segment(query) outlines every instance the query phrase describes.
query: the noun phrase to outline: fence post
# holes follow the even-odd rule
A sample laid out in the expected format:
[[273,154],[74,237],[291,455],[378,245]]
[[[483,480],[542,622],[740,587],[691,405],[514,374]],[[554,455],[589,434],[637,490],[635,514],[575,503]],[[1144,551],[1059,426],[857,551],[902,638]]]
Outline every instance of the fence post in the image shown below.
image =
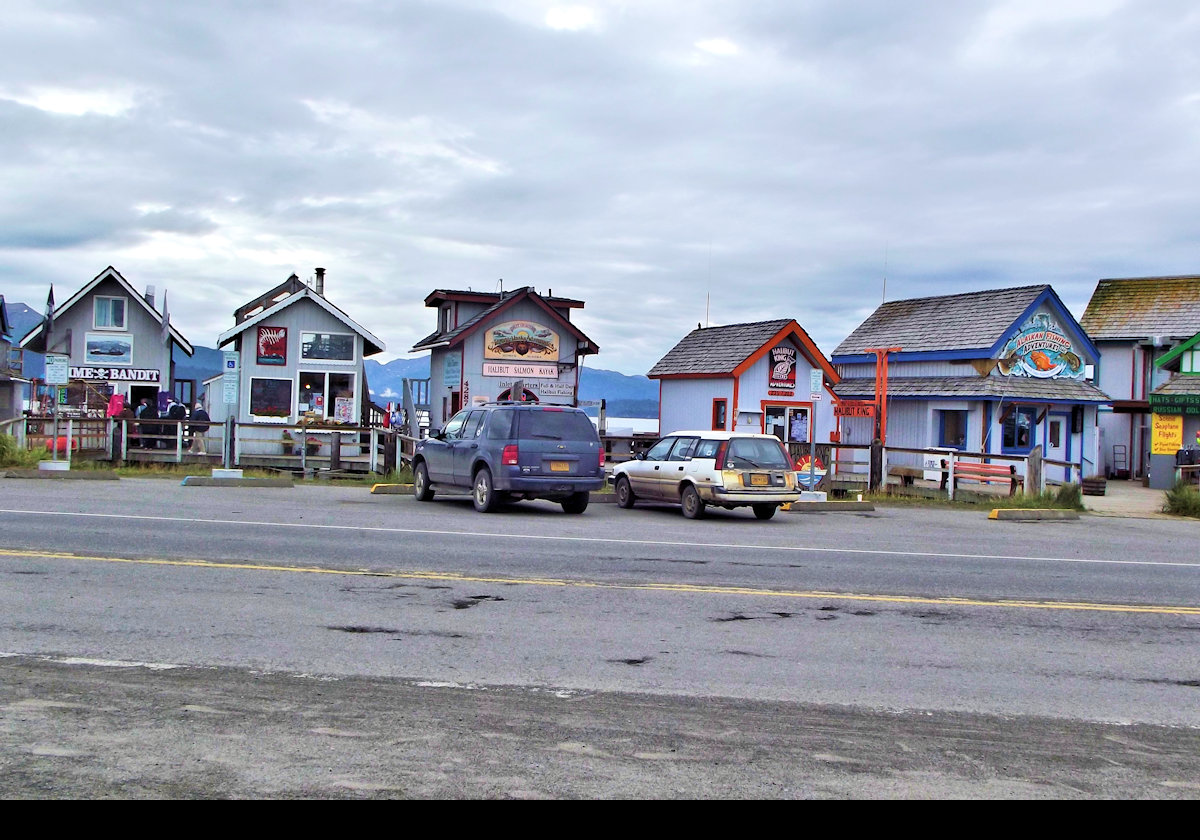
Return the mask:
[[948,499],[953,502],[955,495],[955,453],[951,451],[948,455],[948,472],[944,474],[947,476],[947,483]]
[[1025,480],[1026,492],[1037,495],[1045,491],[1045,471],[1040,447],[1036,446],[1030,452],[1026,464],[1026,475]]
[[176,427],[176,463],[182,463],[183,443],[183,433],[184,425],[182,421],[178,421]]
[[341,432],[336,431],[331,434],[330,451],[330,470],[335,471],[340,469]]

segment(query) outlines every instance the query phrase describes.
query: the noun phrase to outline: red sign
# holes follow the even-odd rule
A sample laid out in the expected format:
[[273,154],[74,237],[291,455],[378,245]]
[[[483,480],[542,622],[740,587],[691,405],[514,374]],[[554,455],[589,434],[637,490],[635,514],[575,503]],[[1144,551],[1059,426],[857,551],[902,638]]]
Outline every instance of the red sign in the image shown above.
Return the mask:
[[841,402],[835,404],[834,409],[835,417],[864,418],[871,418],[875,416],[875,405],[872,403],[858,402]]
[[257,363],[261,365],[282,366],[286,365],[287,353],[287,328],[259,326],[257,332]]

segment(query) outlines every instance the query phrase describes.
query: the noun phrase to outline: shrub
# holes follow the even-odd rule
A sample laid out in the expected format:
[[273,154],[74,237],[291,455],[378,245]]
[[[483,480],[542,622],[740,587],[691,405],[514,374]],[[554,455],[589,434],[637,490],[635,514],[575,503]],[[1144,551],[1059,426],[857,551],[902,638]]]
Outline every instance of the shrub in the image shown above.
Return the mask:
[[1170,490],[1166,491],[1163,511],[1172,514],[1200,518],[1200,494],[1195,487],[1188,482],[1182,480],[1177,482]]
[[24,449],[18,446],[16,439],[10,435],[0,435],[0,467],[32,468],[36,466],[41,457],[40,453]]

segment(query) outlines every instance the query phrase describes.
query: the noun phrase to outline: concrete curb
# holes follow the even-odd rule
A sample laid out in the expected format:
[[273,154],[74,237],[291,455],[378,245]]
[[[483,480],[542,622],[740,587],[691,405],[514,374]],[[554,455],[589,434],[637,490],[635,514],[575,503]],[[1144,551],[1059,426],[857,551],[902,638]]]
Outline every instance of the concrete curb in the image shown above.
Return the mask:
[[790,509],[785,510],[781,508],[783,513],[813,513],[874,511],[875,507],[872,502],[842,501],[808,502],[801,501],[791,503]]
[[275,487],[290,488],[294,487],[293,479],[277,478],[217,478],[202,476],[187,476],[181,482],[182,486],[244,487]]
[[1013,521],[1079,520],[1080,516],[1078,511],[1059,509],[993,509],[987,517],[992,520]]
[[27,469],[12,469],[0,473],[4,478],[31,479],[84,480],[120,480],[115,471],[103,470],[71,471]]
[[[369,492],[373,495],[410,495],[413,491],[413,484],[374,484]],[[615,494],[610,492],[606,493],[592,491],[589,497],[589,503],[597,504],[615,503]],[[467,493],[464,488],[462,494]]]

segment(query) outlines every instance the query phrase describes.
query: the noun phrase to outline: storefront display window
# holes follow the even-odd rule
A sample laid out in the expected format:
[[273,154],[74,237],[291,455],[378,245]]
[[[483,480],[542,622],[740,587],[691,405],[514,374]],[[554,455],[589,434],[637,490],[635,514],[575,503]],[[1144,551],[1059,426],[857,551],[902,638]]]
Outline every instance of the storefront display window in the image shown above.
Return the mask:
[[250,413],[256,417],[281,418],[290,417],[292,380],[286,379],[252,378],[250,393]]
[[299,377],[299,387],[297,411],[300,416],[309,413],[320,419],[334,419],[344,422],[353,422],[355,390],[355,375],[347,373],[313,372],[300,372]]
[[1036,417],[1036,408],[1019,406],[1013,409],[1004,420],[1002,442],[1004,450],[1027,451],[1035,444],[1034,433]]
[[347,333],[326,333],[304,332],[301,336],[301,359],[308,360],[354,362],[355,335]]
[[767,405],[765,409],[765,433],[774,435],[784,442],[808,443],[811,431],[811,413],[809,407],[793,407],[777,405]]

